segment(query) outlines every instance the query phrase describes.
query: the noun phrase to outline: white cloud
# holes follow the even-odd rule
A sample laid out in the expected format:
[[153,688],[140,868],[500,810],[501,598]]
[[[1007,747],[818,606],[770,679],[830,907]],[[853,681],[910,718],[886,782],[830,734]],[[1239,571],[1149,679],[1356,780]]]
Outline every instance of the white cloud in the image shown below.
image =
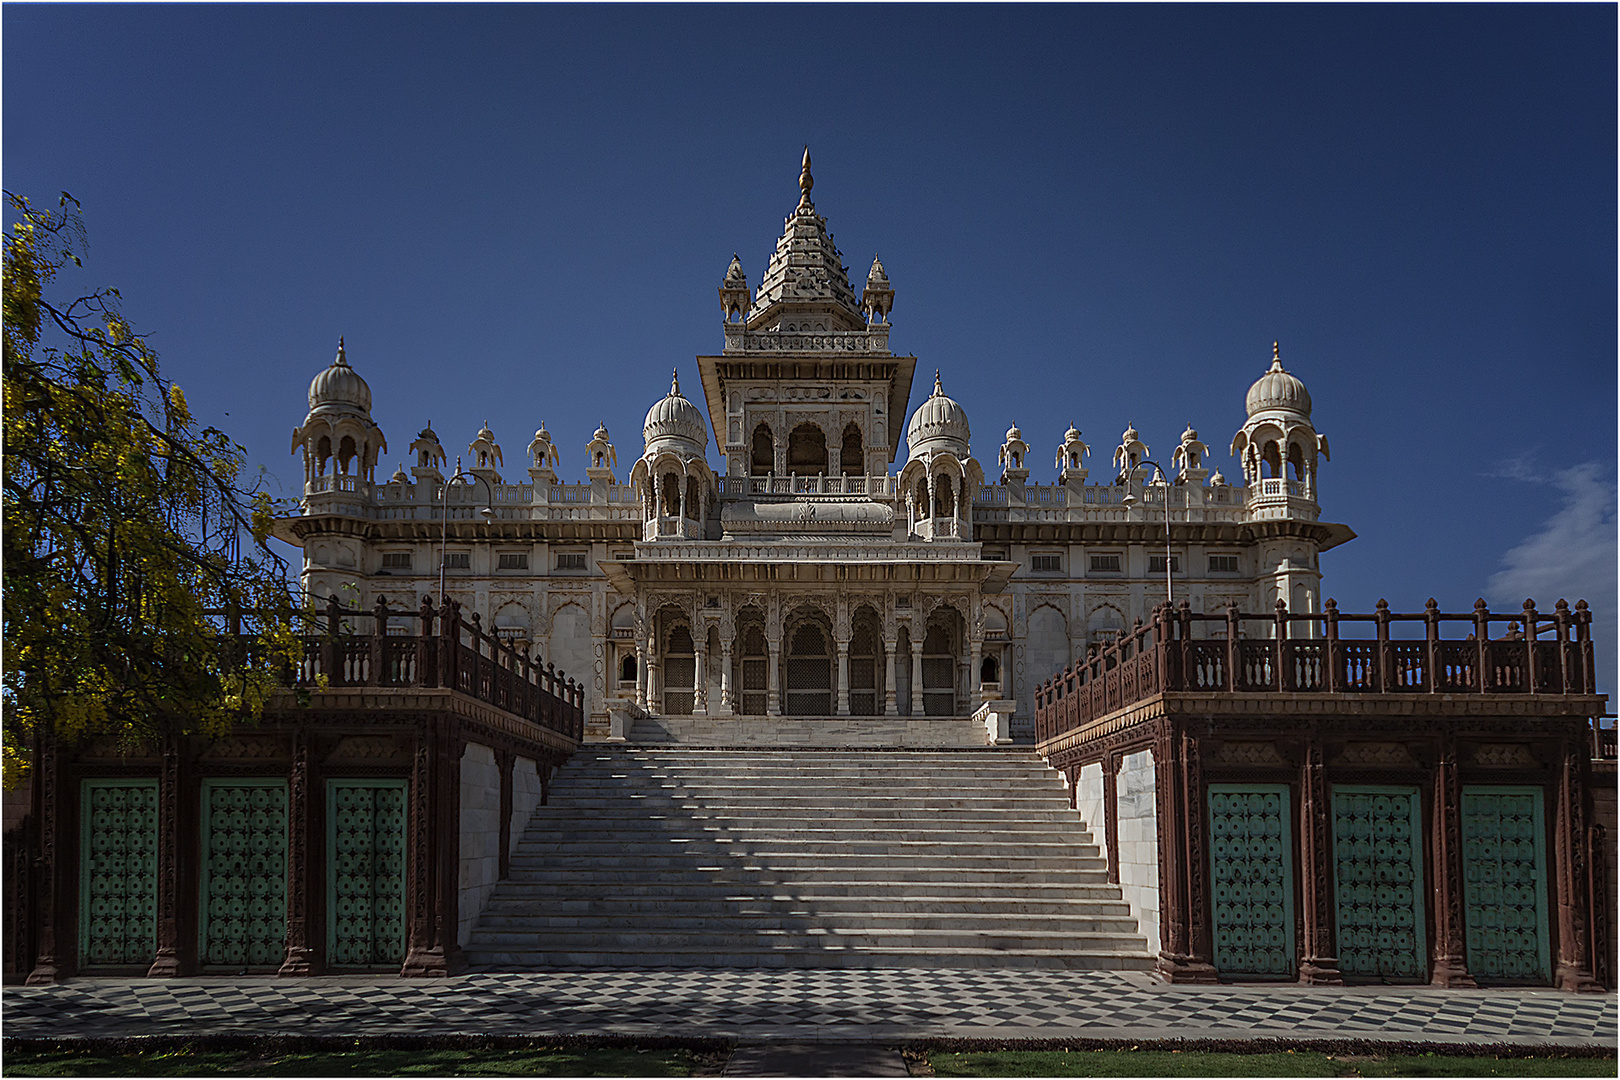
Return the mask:
[[1592,608],[1600,691],[1612,691],[1615,677],[1617,584],[1616,487],[1596,461],[1545,475],[1534,473],[1522,459],[1506,463],[1497,475],[1552,484],[1562,492],[1562,506],[1534,533],[1503,554],[1503,568],[1489,577],[1484,593],[1494,611],[1516,611],[1528,597],[1535,600],[1540,611],[1551,611],[1556,599],[1586,599]]

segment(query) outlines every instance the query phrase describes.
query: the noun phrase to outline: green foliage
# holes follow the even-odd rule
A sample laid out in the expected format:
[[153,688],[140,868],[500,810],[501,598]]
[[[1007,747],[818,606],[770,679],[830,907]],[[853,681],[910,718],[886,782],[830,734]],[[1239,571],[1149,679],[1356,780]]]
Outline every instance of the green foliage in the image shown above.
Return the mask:
[[206,1076],[210,1075],[305,1076],[478,1076],[557,1077],[690,1076],[699,1062],[694,1052],[683,1049],[638,1049],[630,1046],[568,1049],[371,1050],[285,1053],[260,1056],[248,1051],[191,1051],[120,1054],[55,1050],[42,1052],[10,1051],[6,1054],[6,1074],[20,1076]]
[[1555,1050],[1528,1057],[1458,1056],[1431,1054],[1347,1055],[1305,1051],[1245,1053],[1200,1051],[1126,1050],[1022,1051],[1006,1050],[951,1053],[935,1051],[928,1054],[928,1062],[937,1076],[986,1077],[1156,1077],[1178,1076],[1319,1077],[1405,1077],[1428,1076],[1475,1077],[1564,1077],[1615,1076],[1615,1057],[1560,1056]]
[[[216,428],[197,426],[180,388],[161,378],[156,355],[120,312],[118,291],[103,288],[67,301],[51,295],[61,270],[80,266],[85,234],[78,203],[64,193],[56,210],[43,211],[7,193],[15,221],[4,241],[4,755],[8,787],[20,778],[34,734],[47,730],[66,740],[112,735],[129,746],[183,732],[221,733],[237,720],[256,718],[297,644],[289,626],[290,594],[284,561],[267,547],[271,507],[264,493],[242,486],[245,450]],[[236,612],[254,648],[221,639],[222,612]]]

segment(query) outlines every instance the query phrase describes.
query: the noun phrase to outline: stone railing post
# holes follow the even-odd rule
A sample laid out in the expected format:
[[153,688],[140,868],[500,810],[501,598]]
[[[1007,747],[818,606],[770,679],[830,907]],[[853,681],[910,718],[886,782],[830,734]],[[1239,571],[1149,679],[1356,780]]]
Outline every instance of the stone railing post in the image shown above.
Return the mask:
[[432,688],[438,685],[436,642],[434,635],[434,614],[431,598],[423,596],[419,612],[419,630],[416,647],[417,653],[416,680],[419,685],[425,688]]
[[1275,625],[1274,638],[1276,673],[1274,689],[1280,692],[1287,692],[1294,689],[1294,680],[1288,642],[1289,627],[1286,602],[1279,597],[1275,603]]
[[1424,611],[1426,642],[1427,692],[1437,693],[1441,690],[1439,613],[1437,600],[1432,596],[1427,602]]
[[366,685],[377,686],[389,685],[392,681],[384,670],[385,654],[385,639],[387,635],[389,611],[385,597],[378,596],[372,614],[373,622],[372,635],[369,644],[369,660]]
[[1590,637],[1591,614],[1587,602],[1583,599],[1576,601],[1575,610],[1576,639],[1579,656],[1580,684],[1580,694],[1594,694],[1596,689],[1593,644]]
[[1489,635],[1489,610],[1483,598],[1478,598],[1474,606],[1475,637],[1477,646],[1476,677],[1478,691],[1483,694],[1489,692],[1492,686]]
[[1237,606],[1229,603],[1226,609],[1227,645],[1226,688],[1228,692],[1235,692],[1240,687],[1239,668],[1241,660],[1241,650],[1240,643],[1241,623]]
[[1526,655],[1525,671],[1526,681],[1526,692],[1533,694],[1538,693],[1541,673],[1537,646],[1538,616],[1533,600],[1526,598],[1523,610],[1525,651]]
[[1377,664],[1379,681],[1378,692],[1385,693],[1391,690],[1393,683],[1393,659],[1391,650],[1389,629],[1390,617],[1387,600],[1380,598],[1376,605],[1375,620],[1377,639]]
[[1326,645],[1326,688],[1329,693],[1338,693],[1343,688],[1345,676],[1342,667],[1342,651],[1339,635],[1339,615],[1334,598],[1328,598],[1324,605],[1324,614]]
[[1579,692],[1575,687],[1578,680],[1578,673],[1571,650],[1570,632],[1571,615],[1567,601],[1561,598],[1555,603],[1554,622],[1555,634],[1559,664],[1559,674],[1558,685],[1562,694],[1569,694]]

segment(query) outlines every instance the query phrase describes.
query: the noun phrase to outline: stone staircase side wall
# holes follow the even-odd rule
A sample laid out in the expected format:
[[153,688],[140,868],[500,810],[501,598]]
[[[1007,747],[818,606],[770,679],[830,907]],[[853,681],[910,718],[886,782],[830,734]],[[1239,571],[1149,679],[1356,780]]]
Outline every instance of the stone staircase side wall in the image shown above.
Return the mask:
[[1145,750],[1124,756],[1116,784],[1117,798],[1120,885],[1124,899],[1128,901],[1151,954],[1158,954],[1160,939],[1160,913],[1155,765],[1150,751]]
[[518,757],[513,760],[512,802],[509,835],[508,855],[515,852],[534,813],[541,803],[542,787],[535,763],[532,759]]
[[1108,854],[1108,841],[1104,802],[1103,765],[1099,762],[1086,765],[1081,768],[1076,785],[1076,809],[1081,819],[1090,830],[1092,837],[1106,858]]
[[466,946],[483,907],[498,880],[500,860],[499,845],[500,774],[492,749],[479,744],[468,743],[460,763],[460,863],[457,941]]

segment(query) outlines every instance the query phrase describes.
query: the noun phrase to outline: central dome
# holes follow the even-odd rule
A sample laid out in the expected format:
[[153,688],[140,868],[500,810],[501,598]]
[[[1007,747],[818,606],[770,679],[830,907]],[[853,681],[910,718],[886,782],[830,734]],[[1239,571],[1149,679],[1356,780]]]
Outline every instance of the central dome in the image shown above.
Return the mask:
[[317,374],[311,382],[308,395],[309,408],[313,411],[324,406],[353,408],[368,413],[371,405],[371,392],[367,383],[347,362],[343,339],[341,337],[337,353],[331,365]]
[[1309,417],[1312,405],[1309,393],[1301,380],[1289,373],[1280,364],[1280,346],[1274,342],[1274,354],[1271,366],[1251,387],[1246,396],[1246,414],[1251,417],[1263,411],[1279,409],[1300,413]]
[[673,438],[688,441],[707,448],[707,424],[698,408],[680,393],[677,377],[673,378],[670,392],[650,408],[644,423],[644,440],[650,446],[654,441]]
[[970,441],[970,429],[967,414],[959,403],[945,395],[938,370],[933,393],[923,402],[912,416],[907,429],[907,440],[911,455],[915,456],[927,443],[942,439],[946,444],[939,449],[948,449],[960,455],[965,455]]

